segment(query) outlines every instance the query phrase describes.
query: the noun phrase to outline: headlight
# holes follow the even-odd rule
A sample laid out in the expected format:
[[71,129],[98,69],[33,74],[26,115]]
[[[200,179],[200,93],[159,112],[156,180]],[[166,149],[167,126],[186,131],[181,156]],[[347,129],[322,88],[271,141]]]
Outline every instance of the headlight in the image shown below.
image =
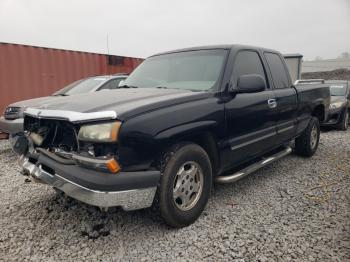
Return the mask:
[[344,102],[340,102],[342,101],[338,102],[335,102],[330,104],[330,109],[337,109],[343,106],[344,104]]
[[111,123],[97,124],[89,125],[85,125],[80,128],[78,136],[78,139],[82,141],[101,142],[114,142],[118,140],[118,136],[120,127],[121,126],[121,122],[113,122]]
[[4,112],[4,117],[7,119],[13,119],[22,118],[23,116],[24,108],[20,107],[18,107],[10,106],[6,108]]

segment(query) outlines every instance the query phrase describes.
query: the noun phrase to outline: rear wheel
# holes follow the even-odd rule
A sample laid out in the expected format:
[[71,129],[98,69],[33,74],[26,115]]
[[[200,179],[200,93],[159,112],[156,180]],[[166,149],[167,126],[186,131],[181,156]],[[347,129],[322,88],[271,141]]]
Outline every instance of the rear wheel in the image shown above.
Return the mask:
[[210,160],[205,150],[198,145],[186,143],[187,144],[178,145],[174,147],[166,155],[170,156],[166,161],[158,191],[158,201],[161,215],[168,225],[175,227],[182,227],[187,226],[194,222],[200,215],[204,209],[208,201],[212,183],[212,176]]
[[338,129],[345,131],[348,129],[349,123],[349,110],[345,109],[341,116],[341,118],[339,124],[337,126]]
[[318,118],[314,117],[312,117],[307,127],[301,136],[297,137],[295,141],[295,150],[297,154],[302,156],[311,157],[316,151],[318,147],[320,135],[320,126]]

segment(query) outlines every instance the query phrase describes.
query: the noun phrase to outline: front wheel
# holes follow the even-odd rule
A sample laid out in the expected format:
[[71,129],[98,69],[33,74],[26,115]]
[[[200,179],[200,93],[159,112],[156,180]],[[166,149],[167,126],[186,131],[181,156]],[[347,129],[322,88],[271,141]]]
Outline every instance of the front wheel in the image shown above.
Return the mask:
[[320,126],[318,118],[314,117],[312,117],[307,127],[303,133],[295,140],[295,150],[297,154],[302,156],[311,157],[316,151],[318,147],[320,136]]
[[160,212],[167,224],[173,227],[182,227],[187,226],[194,222],[200,215],[204,209],[208,201],[211,189],[212,179],[211,162],[205,150],[198,145],[187,143],[174,146],[166,155],[170,156],[166,161],[162,176],[160,185],[158,189],[159,193],[158,197]]

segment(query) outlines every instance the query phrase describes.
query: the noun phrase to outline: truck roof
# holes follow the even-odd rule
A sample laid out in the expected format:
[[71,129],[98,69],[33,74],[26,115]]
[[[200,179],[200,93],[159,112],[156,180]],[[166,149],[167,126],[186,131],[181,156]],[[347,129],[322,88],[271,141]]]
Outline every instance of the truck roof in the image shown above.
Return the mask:
[[200,50],[219,49],[233,50],[244,49],[252,49],[262,51],[268,51],[278,53],[280,54],[281,53],[275,50],[261,47],[246,45],[234,44],[230,44],[232,45],[215,45],[201,46],[179,49],[158,53],[151,56],[150,57],[166,54],[168,54],[180,52],[193,51]]

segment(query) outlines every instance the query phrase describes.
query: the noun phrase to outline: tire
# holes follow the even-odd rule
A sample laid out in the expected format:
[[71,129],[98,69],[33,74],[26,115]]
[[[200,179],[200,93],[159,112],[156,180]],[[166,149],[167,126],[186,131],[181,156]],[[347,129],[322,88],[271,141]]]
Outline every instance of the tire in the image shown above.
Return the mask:
[[314,117],[312,117],[307,127],[303,133],[297,138],[295,140],[295,150],[297,154],[303,156],[307,157],[311,157],[316,151],[318,147],[320,136],[320,126],[318,118]]
[[347,109],[345,109],[340,118],[340,120],[336,127],[341,130],[346,131],[348,129],[349,123],[349,110]]
[[208,201],[212,184],[212,172],[211,163],[206,151],[197,144],[187,143],[182,143],[174,146],[165,154],[161,180],[158,189],[158,203],[161,215],[167,224],[172,227],[178,228],[187,226],[191,224],[200,216]]

